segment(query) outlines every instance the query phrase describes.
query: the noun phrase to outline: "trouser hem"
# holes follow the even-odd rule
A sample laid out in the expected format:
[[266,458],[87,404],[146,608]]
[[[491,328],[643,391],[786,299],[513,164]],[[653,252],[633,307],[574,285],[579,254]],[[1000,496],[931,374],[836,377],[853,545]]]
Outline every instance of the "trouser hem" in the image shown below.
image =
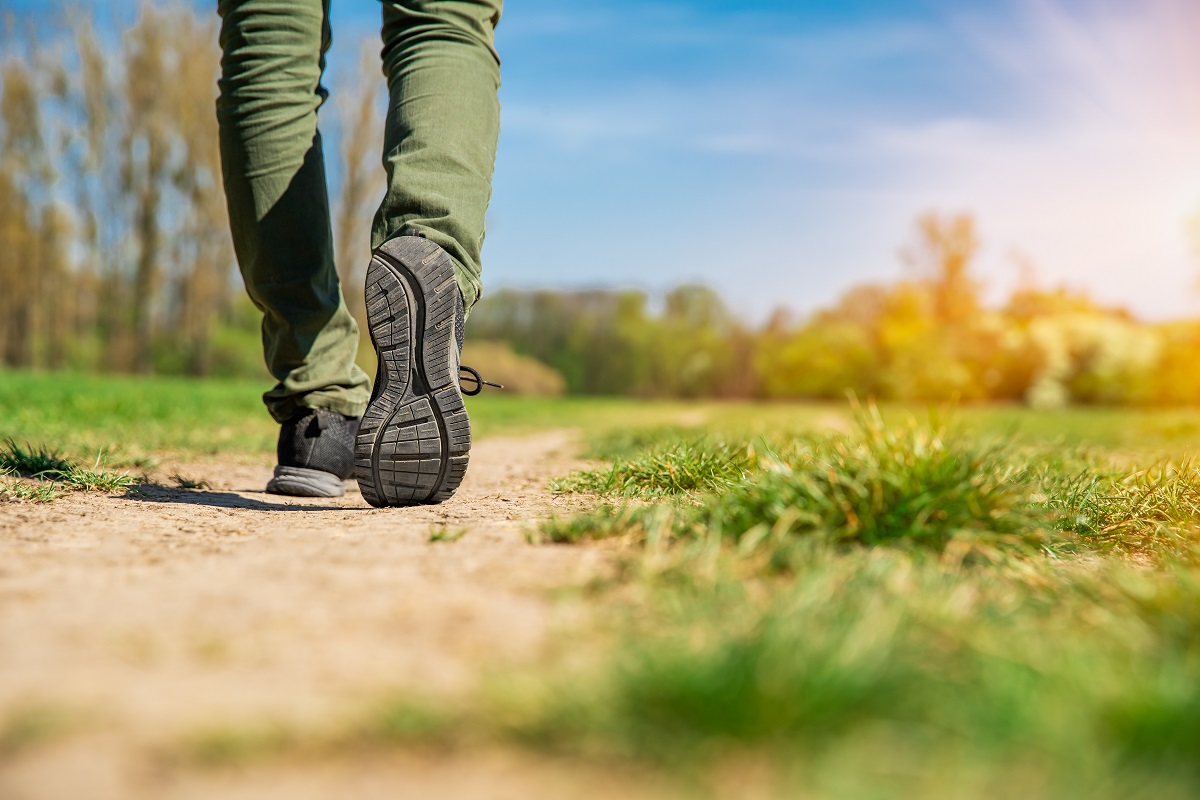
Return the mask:
[[365,396],[361,401],[342,397],[335,397],[316,392],[305,395],[283,398],[264,399],[271,416],[281,424],[309,410],[321,409],[341,414],[348,417],[362,417],[369,401]]

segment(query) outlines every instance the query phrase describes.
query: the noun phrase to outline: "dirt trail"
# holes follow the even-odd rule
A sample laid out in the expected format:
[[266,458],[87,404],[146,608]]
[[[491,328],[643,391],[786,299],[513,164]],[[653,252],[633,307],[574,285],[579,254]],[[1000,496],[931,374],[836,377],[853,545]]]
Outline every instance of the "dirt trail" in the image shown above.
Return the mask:
[[[171,464],[157,470],[156,477],[178,474],[209,483],[205,491],[149,487],[140,498],[77,493],[49,505],[0,504],[0,729],[31,709],[57,708],[82,722],[77,730],[8,754],[0,741],[0,798],[268,797],[374,796],[368,784],[376,779],[381,796],[501,796],[509,756],[481,760],[469,775],[452,763],[423,767],[422,777],[401,793],[388,775],[414,780],[417,773],[392,759],[375,771],[354,769],[356,792],[323,794],[321,781],[347,788],[336,766],[307,766],[270,777],[269,772],[245,784],[222,775],[170,776],[148,774],[135,758],[207,726],[270,721],[320,724],[392,689],[456,692],[470,686],[485,664],[536,659],[564,608],[549,601],[545,589],[581,580],[603,566],[603,554],[586,548],[531,547],[523,535],[531,521],[569,503],[544,490],[548,479],[576,467],[570,435],[558,432],[522,438],[484,440],[475,447],[466,483],[455,498],[439,507],[374,510],[354,490],[337,500],[294,500],[263,494],[271,465]],[[469,529],[459,541],[430,542],[431,531]]]

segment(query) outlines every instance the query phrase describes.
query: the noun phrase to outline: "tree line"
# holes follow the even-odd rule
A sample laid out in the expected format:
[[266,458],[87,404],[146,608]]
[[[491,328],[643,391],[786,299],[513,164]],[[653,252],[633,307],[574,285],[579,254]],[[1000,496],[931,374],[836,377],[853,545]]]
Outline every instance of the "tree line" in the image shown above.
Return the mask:
[[[263,372],[258,344],[258,315],[240,289],[228,228],[216,133],[215,102],[219,63],[216,13],[199,13],[187,3],[147,3],[130,26],[74,8],[68,17],[5,18],[0,36],[0,290],[0,363],[14,367],[67,368],[128,372],[176,372],[197,375]],[[347,266],[346,286],[353,287],[365,263],[369,220],[383,187],[369,165],[378,162],[380,127],[376,102],[382,78],[377,67],[362,74],[323,115],[323,123],[341,127],[341,191],[335,197],[338,262]]]
[[802,319],[781,308],[762,326],[748,326],[732,315],[715,292],[702,286],[679,287],[666,295],[660,311],[652,311],[647,295],[634,291],[505,291],[484,298],[472,317],[468,336],[511,342],[518,353],[533,356],[562,372],[569,392],[583,394],[628,394],[651,397],[726,397],[783,399],[841,399],[848,393],[895,401],[1005,401],[1048,407],[1076,404],[1200,404],[1200,322],[1144,324],[1120,308],[1105,308],[1082,293],[1041,287],[1027,281],[999,307],[987,307],[972,268],[981,244],[972,216],[927,214],[917,219],[913,245],[902,253],[908,268],[901,280],[852,287],[830,306]]

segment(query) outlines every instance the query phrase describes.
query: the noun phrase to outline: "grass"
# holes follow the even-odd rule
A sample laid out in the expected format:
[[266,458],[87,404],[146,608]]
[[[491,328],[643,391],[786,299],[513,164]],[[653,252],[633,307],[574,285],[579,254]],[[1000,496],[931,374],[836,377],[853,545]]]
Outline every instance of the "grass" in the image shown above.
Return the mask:
[[10,438],[5,441],[0,449],[0,470],[17,474],[25,477],[38,478],[44,475],[58,473],[71,469],[71,463],[63,457],[60,452],[43,447],[32,446],[28,444],[20,445]]
[[1186,798],[1200,790],[1200,577],[1178,567],[1156,574],[1118,560],[1090,566],[1034,558],[1000,565],[953,565],[892,548],[841,549],[807,539],[799,544],[791,575],[744,578],[729,561],[710,579],[642,575],[624,584],[618,599],[605,593],[591,599],[606,606],[601,657],[580,662],[569,636],[556,659],[517,670],[502,670],[481,693],[431,706],[423,697],[385,697],[330,728],[273,730],[237,726],[180,741],[180,751],[198,763],[243,765],[257,757],[354,755],[365,749],[515,747],[552,759],[580,760],[636,774],[649,770],[695,788],[698,797],[719,795],[712,781],[750,762],[771,776],[772,797],[1079,798]]
[[[265,457],[273,451],[277,429],[259,400],[270,385],[258,380],[96,375],[80,373],[43,373],[0,369],[0,439],[52,443],[70,458],[85,459],[102,450],[113,465],[143,469],[160,458]],[[597,436],[597,446],[635,448],[642,432],[690,418],[721,437],[769,435],[781,430],[810,430],[842,425],[849,419],[844,403],[666,402],[624,398],[528,398],[493,392],[468,400],[474,433],[483,436],[533,433],[551,428],[581,428]],[[1158,457],[1200,448],[1200,410],[1073,409],[1043,413],[1008,407],[969,407],[958,412],[964,432],[1008,432],[1017,442],[1053,443],[1067,450],[1083,443]],[[907,416],[914,409],[884,408],[885,420]],[[608,458],[613,454],[594,450],[593,457]]]
[[83,491],[114,493],[124,491],[144,481],[143,479],[128,474],[99,469],[98,466],[90,469],[72,465],[69,469],[48,475],[68,487]]
[[172,476],[172,480],[176,483],[179,488],[191,490],[205,490],[211,488],[207,481],[188,478],[177,473]]
[[64,373],[0,372],[0,435],[23,441],[52,442],[69,456],[80,460],[103,450],[114,465],[139,466],[148,458],[164,454],[195,456],[271,452],[277,430],[262,409],[260,396],[267,387],[248,380],[216,380],[206,381],[162,377],[104,376]]
[[[613,454],[613,463],[554,481],[555,490],[596,493],[610,501],[569,520],[553,519],[542,527],[543,538],[563,543],[627,535],[641,542],[715,539],[732,542],[743,556],[773,549],[801,535],[812,535],[830,542],[927,548],[940,553],[981,554],[1052,547],[1179,557],[1195,554],[1200,537],[1200,469],[1189,459],[1159,462],[1148,467],[1118,466],[1098,452],[1018,445],[1012,436],[985,438],[958,430],[935,418],[928,423],[887,421],[874,406],[856,410],[850,433],[804,433],[729,440],[668,428],[625,435],[631,449],[602,436],[597,449]],[[660,501],[654,505],[613,505],[621,497]]]
[[1189,459],[1179,463],[1163,462],[1146,467],[1122,470],[1088,469],[1065,475],[1050,475],[1044,480],[1047,487],[1046,507],[1057,510],[1061,528],[1075,533],[1096,548],[1138,553],[1169,552],[1183,556],[1200,537],[1200,468]]
[[62,490],[96,491],[113,493],[126,490],[143,480],[125,473],[99,469],[102,456],[98,455],[92,468],[82,467],[63,457],[58,451],[39,446],[21,445],[9,438],[0,450],[0,476],[12,475],[33,480],[7,480],[0,484],[0,497],[16,501],[51,502],[62,496]]
[[470,532],[470,529],[465,527],[457,527],[453,528],[446,526],[439,526],[430,532],[428,540],[431,544],[441,542],[450,543],[457,542]]
[[18,480],[0,480],[0,499],[18,502],[32,502],[43,503],[52,502],[61,496],[61,491],[59,486],[53,483],[34,483]]
[[[1034,542],[1049,521],[1034,501],[1035,484],[1027,468],[1017,465],[1003,446],[958,438],[942,425],[887,426],[875,408],[859,410],[855,433],[778,437],[734,444],[685,440],[679,444],[653,445],[648,453],[616,461],[610,467],[587,471],[557,482],[559,490],[591,491],[610,496],[650,498],[684,496],[668,507],[630,508],[616,511],[607,506],[569,522],[553,521],[544,529],[552,541],[602,538],[631,531],[646,540],[664,537],[729,540],[745,555],[767,544],[777,548],[800,535],[814,534],[828,541],[871,545],[898,543],[944,551],[953,543],[971,547]],[[675,471],[676,461],[687,465]]]
[[498,735],[553,754],[651,765],[693,781],[709,765],[751,757],[771,774],[779,797],[1190,797],[1200,793],[1200,472],[1183,447],[1164,461],[1157,449],[1072,448],[1005,432],[987,435],[860,408],[848,433],[723,437],[717,443],[748,455],[739,478],[715,490],[667,492],[639,466],[685,442],[695,447],[696,431],[643,431],[599,438],[594,447],[614,462],[563,481],[559,488],[596,493],[608,499],[588,513],[542,526],[543,536],[559,543],[620,536],[637,546],[608,593],[624,615],[610,626],[615,640],[601,666],[546,679]]
[[[159,458],[202,459],[262,459],[273,454],[278,428],[263,408],[260,396],[271,386],[261,381],[241,379],[196,379],[154,376],[108,376],[73,373],[41,373],[0,369],[0,439],[54,443],[67,457],[82,460],[102,450],[113,465],[142,469]],[[608,430],[630,425],[659,425],[693,409],[687,404],[592,398],[529,398],[494,392],[468,401],[475,436],[535,433],[557,427]]]
[[301,743],[286,725],[265,723],[235,727],[215,727],[194,732],[187,736],[179,750],[180,760],[199,766],[210,767],[237,767],[300,748]]
[[[923,423],[867,408],[846,432],[709,433],[676,426],[600,431],[588,448],[612,462],[559,483],[559,490],[595,493],[598,505],[584,515],[550,522],[542,536],[563,543],[622,536],[629,544],[616,572],[583,591],[593,619],[559,637],[536,665],[494,668],[481,691],[433,704],[419,696],[382,698],[330,729],[274,735],[270,754],[347,755],[383,747],[519,748],[542,757],[667,778],[703,797],[724,796],[730,782],[767,775],[765,797],[864,798],[1190,798],[1200,794],[1200,564],[1197,558],[1200,474],[1183,449],[1172,457],[1033,441],[1004,429],[986,437],[933,420]],[[215,737],[221,742],[255,741],[254,730],[233,728]],[[720,469],[707,466],[698,453],[722,457]]]
[[587,471],[553,481],[549,487],[556,492],[592,492],[609,495],[650,499],[663,496],[722,491],[736,486],[750,467],[751,459],[746,449],[702,436],[693,435],[652,449],[648,452],[619,461],[604,469]]
[[[532,537],[566,544],[617,538],[615,568],[572,594],[588,610],[554,633],[534,664],[490,665],[480,688],[451,699],[389,695],[311,729],[257,723],[205,729],[178,741],[179,754],[189,765],[248,766],[259,760],[376,752],[379,748],[517,748],[545,759],[591,762],[607,770],[665,776],[703,797],[725,796],[748,777],[768,775],[763,797],[866,798],[1188,798],[1200,796],[1200,467],[1200,412],[1082,409],[1059,413],[975,407],[956,412],[954,424],[912,421],[911,409],[734,404],[647,404],[622,400],[540,400],[497,396],[471,401],[472,424],[486,436],[577,426],[589,432],[586,456],[608,462],[555,483],[556,490],[592,496],[591,512],[550,522]],[[74,466],[103,447],[122,466],[162,453],[269,455],[274,433],[251,383],[80,379],[93,397],[38,388],[61,378],[7,373],[0,382],[0,436],[61,446],[61,452],[20,445],[0,493],[65,492]],[[464,529],[435,527],[429,541],[473,546]],[[11,742],[36,740],[37,725],[12,727]],[[24,406],[28,397],[43,399],[35,413]]]
[[[1200,787],[1200,727],[1194,722],[1200,690],[1196,677],[1200,652],[1200,583],[1193,576],[1164,582],[1148,578],[1127,565],[1065,572],[1047,562],[1003,568],[950,566],[895,550],[842,551],[822,545],[806,548],[789,579],[753,585],[728,577],[704,585],[655,582],[630,609],[611,657],[597,669],[558,677],[500,734],[553,754],[650,764],[683,774],[741,753],[758,753],[786,787],[781,796],[1004,796],[1005,775],[1031,769],[1037,797],[1185,796]],[[839,783],[851,791],[830,792]]]

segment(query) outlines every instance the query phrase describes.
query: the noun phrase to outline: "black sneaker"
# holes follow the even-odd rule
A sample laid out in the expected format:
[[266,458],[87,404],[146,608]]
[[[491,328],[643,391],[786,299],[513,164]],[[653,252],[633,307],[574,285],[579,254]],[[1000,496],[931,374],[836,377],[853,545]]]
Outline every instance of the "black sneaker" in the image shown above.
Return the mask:
[[310,409],[282,424],[277,446],[278,465],[266,491],[271,493],[307,497],[338,497],[345,493],[343,481],[352,475],[354,466],[354,444],[360,420],[322,409]]
[[370,335],[379,361],[372,398],[362,419],[355,446],[355,473],[364,499],[375,507],[441,503],[453,495],[465,477],[471,444],[471,431],[459,381],[459,356],[464,334],[464,308],[451,257],[437,244],[418,236],[400,236],[382,244],[374,253],[367,272],[365,297]]

